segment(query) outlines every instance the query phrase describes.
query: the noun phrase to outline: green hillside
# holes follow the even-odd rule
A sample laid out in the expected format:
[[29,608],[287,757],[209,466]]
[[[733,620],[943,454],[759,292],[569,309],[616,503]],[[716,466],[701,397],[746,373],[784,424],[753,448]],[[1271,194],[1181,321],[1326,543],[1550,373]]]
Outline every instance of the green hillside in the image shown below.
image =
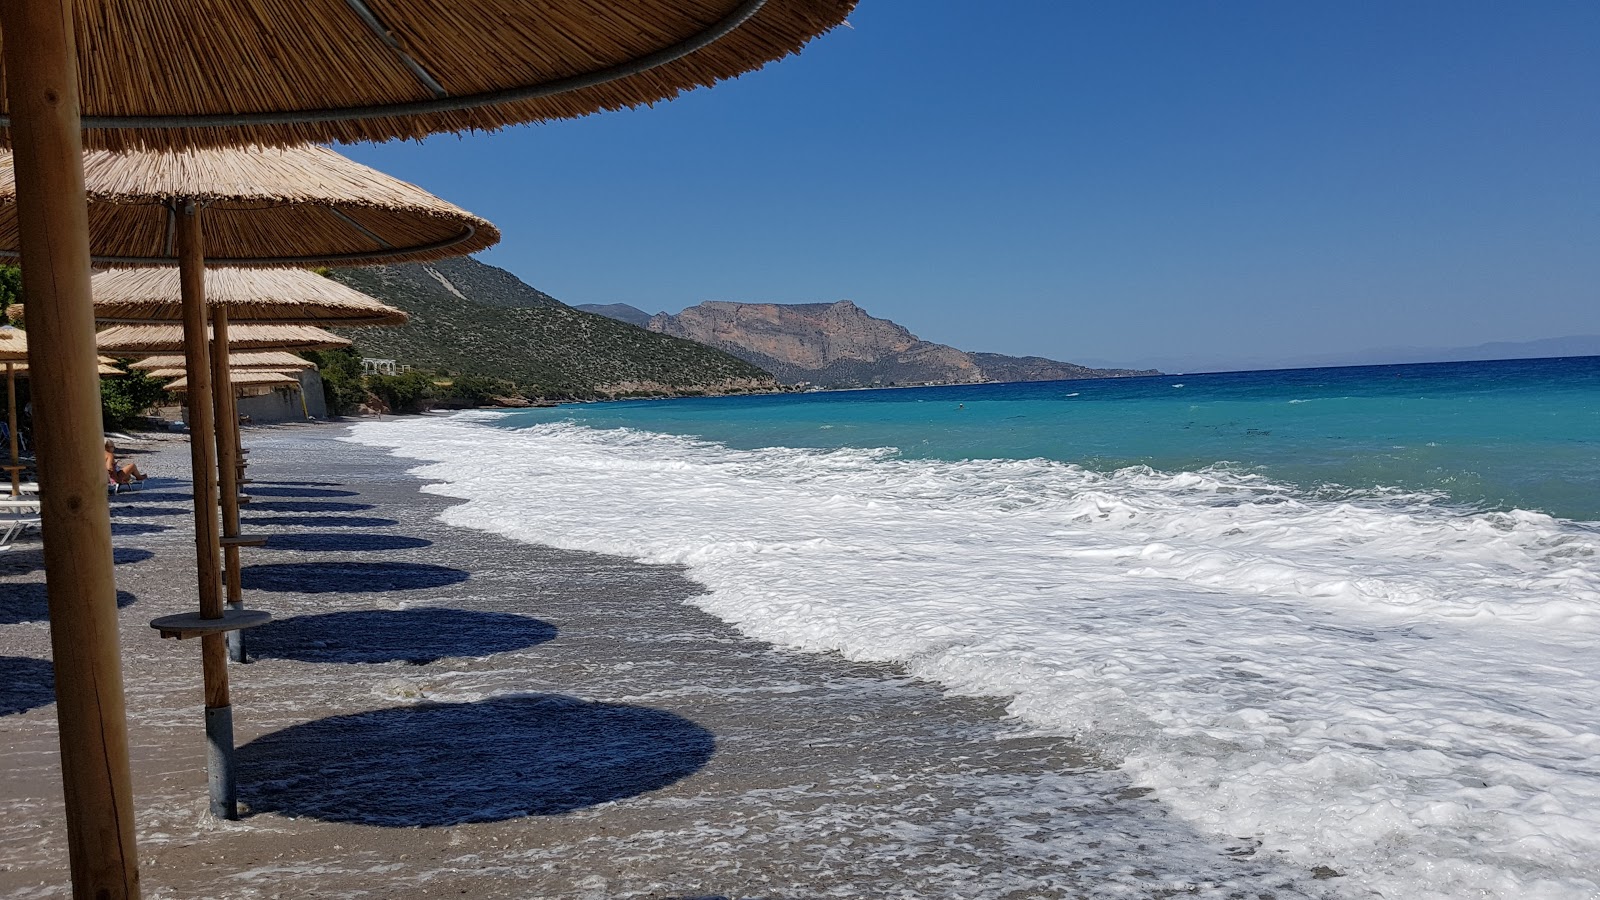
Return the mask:
[[720,393],[775,389],[770,374],[727,353],[687,340],[665,336],[602,316],[576,310],[529,286],[506,271],[467,258],[434,263],[333,270],[329,277],[407,311],[412,320],[403,327],[346,329],[361,356],[395,359],[400,364],[450,375],[480,375],[504,380],[529,397],[574,398],[625,395]]

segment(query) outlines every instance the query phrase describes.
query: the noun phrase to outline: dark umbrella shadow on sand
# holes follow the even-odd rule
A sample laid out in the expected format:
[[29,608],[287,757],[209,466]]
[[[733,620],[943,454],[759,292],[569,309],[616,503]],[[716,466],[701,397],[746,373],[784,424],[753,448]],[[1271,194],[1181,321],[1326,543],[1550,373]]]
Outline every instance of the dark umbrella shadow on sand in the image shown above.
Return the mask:
[[111,531],[114,536],[141,535],[155,533],[162,531],[170,530],[171,526],[150,523],[128,522],[112,522]]
[[109,499],[114,509],[125,507],[130,508],[135,508],[141,503],[193,503],[193,495],[189,492],[167,491],[155,491],[148,489],[135,489],[118,493]]
[[250,487],[249,492],[252,496],[271,497],[310,498],[332,498],[358,496],[358,492],[350,490],[328,488],[306,487],[278,487],[255,484]]
[[472,703],[428,704],[327,718],[271,733],[239,748],[240,796],[253,813],[271,812],[326,821],[392,827],[438,827],[564,813],[661,789],[703,768],[716,750],[713,733],[680,715],[644,707],[590,702],[559,695],[521,695]]
[[270,549],[310,552],[370,552],[425,548],[432,545],[432,540],[405,535],[387,534],[372,534],[356,532],[309,533],[301,532],[272,535],[269,542]]
[[249,649],[257,658],[274,658],[323,663],[379,663],[397,661],[421,665],[449,657],[477,657],[527,648],[556,638],[557,628],[543,621],[518,615],[428,607],[402,610],[352,611],[294,617],[273,621],[251,631]]
[[192,515],[191,507],[128,503],[112,506],[110,511],[113,518],[124,516],[141,518],[146,517],[177,516]]
[[[48,620],[49,614],[46,585],[41,583],[0,584],[0,625],[18,624],[23,622]],[[135,596],[127,591],[118,591],[116,595],[117,607],[122,608],[136,602]]]
[[[44,569],[43,547],[31,547],[26,549],[15,548],[11,551],[0,555],[0,575],[24,574]],[[154,552],[140,548],[116,548],[113,552],[113,564],[120,565],[140,562],[154,557]],[[0,593],[7,587],[0,584]]]
[[294,500],[255,500],[250,505],[252,510],[276,513],[325,513],[356,512],[374,508],[374,504],[342,501]]
[[0,656],[0,716],[11,715],[53,703],[55,699],[53,685],[53,668],[50,661],[23,657]]
[[326,515],[284,515],[282,516],[251,516],[244,519],[241,524],[255,526],[343,527],[357,528],[374,528],[393,527],[400,524],[398,520],[378,517]]
[[239,571],[245,589],[279,592],[312,593],[352,593],[435,588],[467,581],[471,574],[464,570],[430,564],[393,562],[335,562],[331,563],[292,563],[245,566]]

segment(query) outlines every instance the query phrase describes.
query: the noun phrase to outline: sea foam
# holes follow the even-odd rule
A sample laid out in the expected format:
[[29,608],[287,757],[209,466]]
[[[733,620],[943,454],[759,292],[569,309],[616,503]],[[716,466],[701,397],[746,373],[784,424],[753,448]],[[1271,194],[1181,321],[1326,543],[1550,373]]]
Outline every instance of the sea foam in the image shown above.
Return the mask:
[[431,463],[417,470],[428,491],[469,501],[443,513],[444,521],[542,544],[684,565],[709,591],[695,602],[753,636],[789,647],[899,663],[955,692],[1009,697],[1011,712],[1042,731],[1078,738],[1207,835],[1258,840],[1263,850],[1302,867],[1334,869],[1349,896],[1555,898],[1600,897],[1600,706],[1600,529],[1529,512],[1475,513],[1406,492],[1319,495],[1224,470],[1168,473],[1133,467],[1106,474],[1045,460],[928,461],[899,459],[891,450],[739,450],[669,435],[552,424],[517,430],[494,427],[488,414],[358,424],[352,438]]

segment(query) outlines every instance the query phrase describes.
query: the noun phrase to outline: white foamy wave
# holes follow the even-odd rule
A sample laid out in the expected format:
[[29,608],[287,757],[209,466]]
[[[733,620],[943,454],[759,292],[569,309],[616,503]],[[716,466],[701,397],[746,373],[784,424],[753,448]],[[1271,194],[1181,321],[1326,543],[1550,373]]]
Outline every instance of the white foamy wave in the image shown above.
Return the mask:
[[353,438],[433,463],[418,470],[433,492],[469,501],[443,513],[445,521],[533,542],[685,565],[710,591],[695,602],[754,636],[787,646],[897,662],[958,692],[1009,696],[1012,712],[1044,730],[1080,738],[1208,834],[1257,839],[1280,859],[1338,870],[1351,896],[1555,898],[1600,897],[1600,711],[1600,531],[1529,512],[1474,514],[1394,491],[1369,498],[1324,498],[1225,470],[1169,474],[1139,467],[1106,474],[1046,461],[906,461],[885,450],[736,450],[677,437],[558,424],[515,431],[460,417],[359,424]]

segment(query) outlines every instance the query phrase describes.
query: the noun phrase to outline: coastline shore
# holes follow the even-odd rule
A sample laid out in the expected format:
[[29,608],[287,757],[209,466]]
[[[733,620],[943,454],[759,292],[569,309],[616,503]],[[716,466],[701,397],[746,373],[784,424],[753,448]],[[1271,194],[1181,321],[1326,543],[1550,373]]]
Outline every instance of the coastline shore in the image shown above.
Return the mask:
[[[248,636],[252,662],[234,670],[243,819],[222,823],[207,816],[197,643],[158,640],[147,621],[191,607],[195,590],[186,444],[168,439],[130,457],[152,476],[145,489],[111,497],[143,880],[147,897],[375,897],[788,898],[836,896],[1000,898],[1317,895],[1338,885],[1256,855],[1250,843],[1208,841],[1068,741],[1027,732],[993,699],[950,697],[894,668],[771,648],[685,602],[702,590],[677,568],[525,544],[435,521],[452,500],[421,492],[407,461],[338,439],[345,425],[253,428],[247,533],[270,536],[267,547],[245,551],[246,606],[271,610],[276,623]],[[0,744],[6,764],[0,787],[0,897],[67,897],[42,565],[35,537],[0,556]]]

